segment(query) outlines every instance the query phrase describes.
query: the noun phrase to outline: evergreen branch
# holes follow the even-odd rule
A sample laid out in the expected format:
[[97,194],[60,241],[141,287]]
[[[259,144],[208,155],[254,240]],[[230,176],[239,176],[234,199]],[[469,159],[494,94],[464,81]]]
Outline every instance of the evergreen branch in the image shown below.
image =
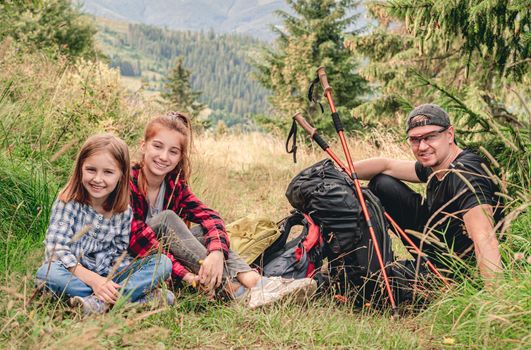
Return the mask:
[[527,114],[528,118],[528,125],[530,125],[531,123],[531,112],[528,107],[527,104],[519,92],[512,88],[509,88],[509,90],[513,92],[518,98]]
[[418,72],[413,70],[413,74],[415,74],[419,80],[425,84],[425,85],[433,87],[436,90],[440,92],[455,103],[456,103],[459,108],[471,116],[475,120],[479,122],[486,131],[490,130],[488,121],[483,117],[477,113],[471,110],[464,102],[444,88],[427,78]]

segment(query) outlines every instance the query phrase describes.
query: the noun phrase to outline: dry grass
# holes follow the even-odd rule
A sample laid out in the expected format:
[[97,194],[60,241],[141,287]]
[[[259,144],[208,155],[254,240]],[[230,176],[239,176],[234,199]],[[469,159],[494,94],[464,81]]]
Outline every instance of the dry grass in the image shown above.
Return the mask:
[[[328,156],[322,150],[313,144],[305,145],[300,141],[297,156],[297,164],[293,163],[292,155],[285,152],[284,140],[259,133],[227,135],[221,137],[211,135],[201,135],[196,138],[192,162],[193,167],[192,186],[194,193],[207,204],[219,211],[228,222],[247,215],[262,215],[278,221],[288,214],[291,208],[284,194],[291,179],[303,169]],[[406,149],[394,143],[386,143],[382,149],[376,149],[367,144],[352,141],[350,147],[353,159],[357,160],[375,156],[405,157]],[[331,146],[339,156],[342,153],[340,144],[333,142]]]
[[[33,276],[43,257],[42,237],[47,223],[35,224],[34,206],[52,197],[53,185],[30,179],[41,169],[35,163],[26,176],[16,165],[30,159],[42,162],[55,172],[48,177],[58,182],[56,175],[69,173],[77,142],[82,142],[87,134],[97,131],[113,131],[125,138],[135,148],[142,123],[158,109],[145,100],[129,96],[120,88],[116,72],[101,65],[84,62],[74,65],[51,61],[36,55],[16,55],[4,41],[0,46],[0,84],[6,97],[0,101],[0,113],[3,130],[2,168],[8,169],[0,177],[2,219],[9,224],[0,233],[3,244],[0,248],[0,256],[5,268],[0,276],[0,348],[23,349],[195,348],[221,349],[230,348],[296,349],[301,348],[373,349],[506,348],[529,348],[529,279],[529,241],[530,214],[512,225],[504,253],[523,252],[524,258],[504,258],[514,263],[507,266],[506,282],[493,292],[488,292],[467,281],[442,297],[420,316],[407,315],[397,321],[382,313],[354,309],[349,305],[338,305],[332,300],[322,298],[302,307],[287,303],[265,310],[249,311],[242,307],[211,302],[200,296],[184,293],[178,297],[178,304],[165,310],[150,310],[121,305],[105,316],[83,319],[78,311],[55,299],[34,294]],[[326,157],[315,145],[299,143],[298,164],[292,164],[292,156],[285,153],[283,139],[255,133],[222,135],[202,134],[197,137],[193,160],[192,190],[204,203],[221,212],[227,223],[252,213],[278,220],[288,214],[291,208],[284,195],[289,180],[302,169]],[[387,134],[371,135],[383,147],[377,149],[350,137],[353,160],[376,156],[411,158],[406,146],[391,141]],[[342,154],[340,146],[336,142],[331,146],[338,155]]]
[[[23,348],[70,348],[89,349],[132,347],[153,348],[207,348],[212,349],[233,348],[336,348],[366,347],[374,331],[385,336],[373,342],[376,348],[416,348],[423,342],[414,332],[414,320],[405,331],[400,324],[378,314],[356,312],[346,305],[339,306],[332,300],[318,300],[305,307],[285,303],[266,310],[249,311],[239,305],[229,306],[210,302],[194,295],[183,294],[175,307],[155,312],[123,305],[105,316],[82,319],[79,312],[52,298],[38,295],[34,297],[33,275],[42,257],[42,247],[31,252],[26,268],[27,273],[12,273],[2,277],[2,284],[10,287],[0,289],[0,318],[2,325],[0,332],[0,348],[16,349]],[[217,136],[203,134],[197,137],[193,158],[194,168],[192,186],[196,195],[206,203],[220,212],[228,222],[248,214],[260,214],[275,220],[288,214],[291,207],[283,195],[291,178],[303,168],[323,158],[325,153],[309,146],[300,146],[297,164],[293,164],[291,155],[285,154],[282,140],[261,133]],[[352,143],[353,157],[357,159],[378,154],[375,150]]]

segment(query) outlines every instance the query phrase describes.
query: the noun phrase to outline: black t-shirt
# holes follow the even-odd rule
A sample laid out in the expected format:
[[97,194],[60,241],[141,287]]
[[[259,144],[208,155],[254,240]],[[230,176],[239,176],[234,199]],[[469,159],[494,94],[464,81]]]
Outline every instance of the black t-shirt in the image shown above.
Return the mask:
[[[426,225],[433,228],[433,235],[440,241],[445,243],[449,249],[460,255],[469,256],[473,251],[473,243],[466,231],[463,220],[463,216],[469,209],[482,204],[490,204],[493,208],[495,213],[494,217],[497,222],[501,217],[501,198],[495,193],[500,191],[480,164],[487,164],[482,158],[469,150],[463,150],[450,165],[450,171],[439,181],[435,175],[431,176],[433,172],[431,168],[423,167],[418,161],[415,166],[417,176],[423,182],[427,182],[426,197],[426,203],[430,219]],[[473,193],[470,187],[474,189]]]

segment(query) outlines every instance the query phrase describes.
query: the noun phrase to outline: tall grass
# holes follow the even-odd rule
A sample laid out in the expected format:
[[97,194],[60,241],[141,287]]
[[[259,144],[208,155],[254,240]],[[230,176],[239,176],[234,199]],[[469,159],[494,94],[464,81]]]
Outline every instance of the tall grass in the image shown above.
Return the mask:
[[146,114],[155,113],[159,108],[154,105],[147,106],[141,98],[131,99],[120,86],[119,71],[107,68],[103,62],[81,61],[75,64],[65,60],[52,60],[36,53],[32,54],[19,55],[8,40],[0,43],[0,145],[2,150],[15,157],[49,163],[47,169],[64,180],[78,147],[88,136],[97,132],[113,132],[127,141],[136,140],[146,120]]
[[[49,217],[49,210],[58,188],[70,171],[74,155],[86,135],[99,131],[113,131],[125,138],[134,150],[144,119],[156,109],[123,95],[112,72],[86,61],[72,67],[61,62],[51,63],[37,56],[20,57],[0,44],[0,348],[199,348],[318,348],[407,349],[472,348],[483,349],[530,348],[530,296],[531,217],[529,210],[514,220],[501,245],[506,276],[492,290],[484,289],[473,274],[448,290],[440,292],[429,306],[419,314],[406,312],[399,320],[392,320],[386,312],[354,309],[348,304],[339,305],[329,297],[309,301],[302,307],[286,303],[264,310],[250,311],[239,305],[226,305],[183,291],[174,307],[153,310],[125,304],[113,309],[108,315],[83,319],[77,310],[70,309],[64,302],[34,294],[33,276],[43,257],[42,241]],[[303,168],[323,158],[324,154],[312,146],[300,147],[297,165],[284,150],[284,140],[258,133],[244,134],[210,135],[203,133],[197,137],[193,157],[192,191],[207,204],[218,211],[229,222],[248,214],[261,215],[277,221],[289,213],[290,207],[284,195],[289,180]],[[376,155],[403,158],[409,154],[404,145],[387,141],[386,134],[374,135],[382,146],[378,150],[356,140],[350,140],[354,160]],[[523,189],[517,200],[520,206],[529,201],[529,191]],[[339,150],[339,145],[332,142],[332,148]]]
[[[287,185],[294,176],[303,169],[326,157],[325,153],[319,148],[313,145],[305,146],[299,141],[300,146],[297,153],[297,163],[293,163],[292,155],[286,153],[284,141],[278,137],[256,133],[237,134],[218,137],[211,135],[200,135],[195,142],[192,163],[192,190],[209,205],[221,211],[222,216],[228,221],[233,221],[245,215],[262,215],[277,221],[288,215],[291,208],[285,196]],[[377,150],[369,144],[356,140],[351,140],[350,147],[353,159],[361,159],[374,156],[402,156],[406,150],[403,146],[393,143],[387,143]],[[329,139],[331,148],[339,154],[340,143]]]
[[41,248],[49,217],[49,212],[58,187],[42,168],[37,165],[0,155],[0,217],[4,220],[0,220],[0,246],[3,252],[0,262],[0,272],[6,276],[14,272],[23,272],[28,260],[33,261],[30,255],[36,247]]

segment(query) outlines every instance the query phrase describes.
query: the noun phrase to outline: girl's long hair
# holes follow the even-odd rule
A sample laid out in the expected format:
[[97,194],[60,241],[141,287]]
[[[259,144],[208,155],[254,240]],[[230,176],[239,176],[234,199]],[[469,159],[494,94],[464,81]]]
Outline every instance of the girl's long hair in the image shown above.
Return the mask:
[[73,172],[64,188],[59,192],[59,199],[64,202],[68,202],[74,200],[84,204],[90,204],[89,195],[82,183],[82,168],[84,163],[87,158],[99,152],[107,151],[115,159],[121,172],[121,177],[116,187],[107,198],[103,205],[103,210],[114,212],[122,212],[127,210],[129,203],[130,189],[129,184],[130,174],[129,170],[130,166],[130,161],[128,148],[124,141],[114,135],[108,134],[98,134],[88,138],[82,146],[76,159]]
[[[163,128],[176,131],[184,136],[184,141],[181,147],[181,160],[177,165],[167,176],[177,176],[185,182],[188,182],[191,172],[190,151],[192,147],[192,134],[191,123],[189,117],[179,112],[172,111],[150,120],[146,126],[144,134],[144,142],[146,143],[150,140]],[[138,179],[138,184],[140,192],[146,197],[148,185],[146,177],[144,173],[144,160],[143,156],[140,162],[140,171]]]

